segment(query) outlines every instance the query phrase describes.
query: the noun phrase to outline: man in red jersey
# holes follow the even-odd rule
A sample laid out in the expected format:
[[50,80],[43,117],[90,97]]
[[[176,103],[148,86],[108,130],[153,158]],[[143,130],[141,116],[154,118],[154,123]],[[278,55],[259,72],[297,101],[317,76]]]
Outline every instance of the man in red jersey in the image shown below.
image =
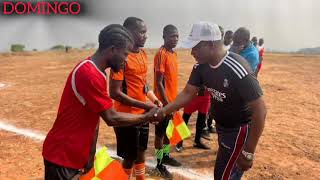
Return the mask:
[[45,169],[45,180],[56,179],[71,179],[88,170],[92,167],[94,157],[99,126],[99,120],[100,116],[109,126],[128,126],[143,123],[147,123],[154,119],[153,116],[157,108],[151,109],[148,113],[137,115],[117,112],[112,108],[113,103],[107,92],[107,87],[105,69],[110,68],[115,72],[119,72],[124,63],[133,44],[133,40],[130,33],[122,26],[113,24],[106,27],[99,33],[99,47],[94,55],[77,64],[68,77],[61,99],[57,117],[43,144],[43,153]]

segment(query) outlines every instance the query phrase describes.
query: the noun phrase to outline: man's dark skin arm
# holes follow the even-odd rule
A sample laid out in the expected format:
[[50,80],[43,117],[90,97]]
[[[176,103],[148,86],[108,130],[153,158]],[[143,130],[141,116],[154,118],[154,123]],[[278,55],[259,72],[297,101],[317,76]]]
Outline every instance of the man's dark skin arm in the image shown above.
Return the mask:
[[123,126],[130,126],[139,124],[147,122],[153,122],[155,121],[154,116],[157,110],[157,108],[154,108],[147,112],[147,113],[139,115],[126,113],[118,112],[116,111],[112,108],[109,109],[104,111],[100,113],[99,113],[102,118],[106,123],[109,126],[114,126],[118,127]]
[[159,110],[157,114],[156,115],[158,119],[164,118],[166,115],[170,114],[175,111],[176,111],[185,106],[195,97],[199,90],[199,87],[194,86],[189,84],[187,84],[183,90],[172,103],[170,103],[163,108]]
[[157,86],[159,90],[160,96],[161,96],[160,99],[164,106],[168,104],[169,102],[169,101],[166,95],[164,86],[163,85],[164,76],[163,73],[160,72],[156,72]]
[[122,85],[123,81],[119,80],[114,80],[110,78],[109,87],[109,89],[110,97],[115,100],[124,104],[129,105],[127,106],[132,106],[147,110],[147,111],[155,107],[157,106],[155,105],[150,103],[146,103],[142,102],[130,97],[124,93],[122,91]]
[[[254,153],[260,137],[263,131],[265,123],[265,120],[267,112],[265,104],[262,97],[248,103],[250,108],[252,112],[252,115],[251,120],[252,118],[249,134],[246,143],[244,147],[244,151],[251,153]],[[246,160],[242,153],[241,153],[237,162],[238,168],[241,170],[245,171],[251,168],[253,162],[251,161]]]

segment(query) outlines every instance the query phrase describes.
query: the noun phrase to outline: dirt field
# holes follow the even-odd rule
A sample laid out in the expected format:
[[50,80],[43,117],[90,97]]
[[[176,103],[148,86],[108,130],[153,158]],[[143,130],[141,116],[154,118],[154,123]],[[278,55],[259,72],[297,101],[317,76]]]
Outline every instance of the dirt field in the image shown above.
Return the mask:
[[[264,91],[268,110],[268,114],[265,129],[256,153],[254,168],[245,174],[244,179],[320,179],[320,129],[318,125],[320,121],[320,56],[310,56],[279,54],[267,54],[262,69],[259,79]],[[20,128],[32,129],[45,134],[50,128],[55,119],[57,108],[67,75],[77,62],[93,52],[88,51],[82,52],[73,51],[67,54],[60,52],[52,52],[13,54],[0,54],[0,82],[8,85],[0,88],[0,121],[14,125]],[[42,143],[10,132],[0,130],[0,179],[39,179],[43,176]],[[216,141],[216,135],[212,135],[213,141],[205,141],[211,146],[211,150],[207,151],[192,149],[193,136],[186,144],[186,150],[182,153],[173,152],[173,156],[183,163],[183,166],[202,174],[212,175],[214,162],[217,148]],[[194,61],[187,51],[179,51],[180,63],[179,84],[182,89],[187,80]],[[99,144],[105,144],[111,149],[115,149],[115,139],[113,130],[102,123],[99,138]],[[153,83],[152,61],[155,50],[149,50],[149,82]],[[152,126],[149,144],[148,155],[151,160],[154,150],[153,145],[154,133]],[[190,126],[193,132],[195,123],[193,119]]]

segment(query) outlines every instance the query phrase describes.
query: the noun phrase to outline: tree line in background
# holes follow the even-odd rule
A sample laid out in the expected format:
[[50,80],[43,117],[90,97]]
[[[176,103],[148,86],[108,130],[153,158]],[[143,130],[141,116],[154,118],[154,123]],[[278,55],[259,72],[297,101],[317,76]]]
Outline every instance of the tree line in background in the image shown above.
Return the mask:
[[[320,47],[316,47],[314,48],[304,48],[294,52],[286,52],[284,53],[289,53],[306,54],[320,54]],[[63,45],[59,44],[60,45],[56,45],[50,48],[49,50],[54,51],[65,51],[67,52],[71,50],[72,48],[72,47],[67,45]],[[12,52],[24,52],[25,50],[25,45],[21,44],[12,44],[10,50]],[[84,50],[87,49],[94,49],[96,45],[95,43],[86,43],[80,48]],[[267,49],[268,52],[275,53],[281,53],[281,51],[279,51]],[[32,49],[32,51],[37,51],[37,49]]]
[[[53,46],[48,50],[55,51],[65,51],[67,52],[71,50],[72,48],[71,46],[58,44],[58,45]],[[10,47],[10,51],[13,52],[24,52],[26,47],[24,44],[12,44]],[[95,48],[96,44],[94,43],[88,43],[84,44],[81,48],[82,49],[91,49]],[[37,51],[37,49],[32,49],[32,51]],[[76,47],[75,49],[77,49]]]

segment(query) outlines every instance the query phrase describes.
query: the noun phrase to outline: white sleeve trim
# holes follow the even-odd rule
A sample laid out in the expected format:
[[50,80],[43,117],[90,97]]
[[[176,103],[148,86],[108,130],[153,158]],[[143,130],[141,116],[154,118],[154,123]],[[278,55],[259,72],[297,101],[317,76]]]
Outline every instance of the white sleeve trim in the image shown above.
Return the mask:
[[86,101],[78,92],[76,86],[75,77],[76,73],[80,67],[84,64],[88,62],[92,64],[96,69],[103,77],[105,79],[106,79],[106,75],[98,69],[96,65],[90,60],[85,60],[79,64],[74,70],[72,74],[71,81],[71,83],[72,89],[75,95],[82,105],[84,106],[86,105]]
[[75,75],[78,69],[84,64],[90,61],[91,60],[86,60],[82,62],[74,69],[74,70],[72,74],[71,81],[71,83],[72,89],[75,95],[82,105],[84,106],[86,105],[86,101],[85,100],[78,92],[76,88]]

